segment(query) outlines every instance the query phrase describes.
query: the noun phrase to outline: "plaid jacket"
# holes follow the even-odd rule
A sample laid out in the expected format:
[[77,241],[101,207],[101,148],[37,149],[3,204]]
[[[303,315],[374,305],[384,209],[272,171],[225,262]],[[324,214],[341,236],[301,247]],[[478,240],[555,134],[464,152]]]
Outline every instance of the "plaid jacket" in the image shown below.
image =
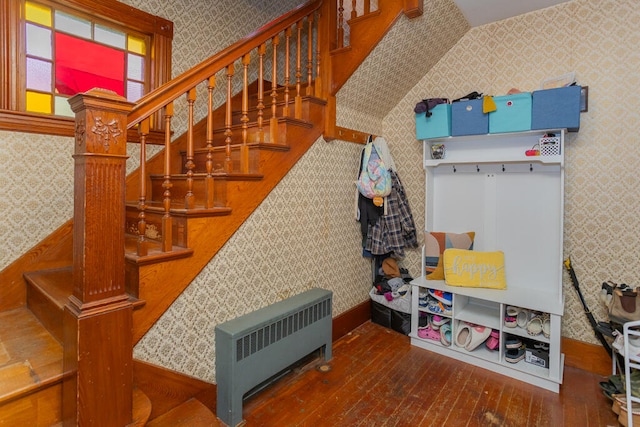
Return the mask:
[[404,258],[404,247],[417,247],[418,243],[415,226],[404,188],[396,172],[391,170],[392,182],[392,190],[390,194],[386,199],[387,207],[387,215],[380,216],[377,222],[374,226],[369,226],[365,245],[364,249],[374,255],[380,255],[392,253],[394,257],[399,259]]

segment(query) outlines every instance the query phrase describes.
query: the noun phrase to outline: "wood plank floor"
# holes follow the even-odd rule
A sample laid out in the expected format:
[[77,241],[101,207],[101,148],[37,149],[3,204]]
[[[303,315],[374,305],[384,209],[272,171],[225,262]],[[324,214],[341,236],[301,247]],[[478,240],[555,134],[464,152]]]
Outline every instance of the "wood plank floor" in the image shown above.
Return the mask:
[[597,382],[604,380],[598,375],[570,367],[565,367],[563,384],[559,395],[522,382],[456,361],[410,345],[409,338],[368,321],[348,335],[335,342],[329,372],[322,372],[317,360],[293,371],[273,385],[245,401],[243,413],[248,426],[441,426],[532,426],[564,426],[589,427],[618,426],[617,418],[611,409],[611,403],[602,394]]

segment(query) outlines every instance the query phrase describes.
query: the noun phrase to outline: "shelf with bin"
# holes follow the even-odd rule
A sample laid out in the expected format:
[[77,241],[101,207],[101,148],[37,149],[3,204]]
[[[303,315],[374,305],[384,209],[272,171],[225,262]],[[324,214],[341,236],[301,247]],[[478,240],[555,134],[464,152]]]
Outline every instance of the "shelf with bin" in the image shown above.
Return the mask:
[[[431,232],[458,233],[474,232],[473,251],[503,251],[506,282],[506,289],[496,289],[450,286],[443,280],[426,280],[423,252],[422,275],[411,282],[415,292],[429,288],[453,294],[453,342],[451,347],[435,346],[413,338],[411,344],[557,392],[562,382],[564,358],[561,352],[561,320],[565,309],[562,282],[563,265],[564,145],[565,129],[548,129],[521,132],[435,138],[423,141],[426,191],[425,216],[425,230]],[[502,344],[508,335],[549,345],[548,366],[543,367],[524,361],[512,363],[506,359],[507,351]],[[488,350],[484,344],[470,352],[455,345],[458,322],[467,322],[499,331],[501,343],[499,350]],[[507,328],[504,324],[505,313],[509,305],[549,314],[550,326],[548,338],[541,334],[532,337],[524,327]],[[527,156],[527,151],[540,147],[541,139],[551,133],[555,134],[552,144],[534,156]],[[441,158],[433,158],[430,148],[436,144],[444,144]]]
[[[496,163],[512,164],[517,163],[556,164],[563,165],[563,155],[564,129],[551,129],[511,133],[475,135],[437,138],[424,140],[424,167],[435,167],[443,165],[454,165]],[[541,139],[548,134],[555,134],[557,143],[551,144],[544,144],[538,155],[526,155],[527,151],[540,147]]]

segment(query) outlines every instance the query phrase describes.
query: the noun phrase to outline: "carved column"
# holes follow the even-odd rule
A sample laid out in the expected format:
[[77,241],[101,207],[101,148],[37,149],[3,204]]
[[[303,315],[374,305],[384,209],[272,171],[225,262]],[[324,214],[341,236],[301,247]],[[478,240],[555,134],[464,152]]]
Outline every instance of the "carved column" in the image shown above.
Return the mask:
[[64,344],[63,417],[65,426],[124,426],[132,421],[132,306],[125,291],[125,271],[124,248],[126,146],[127,115],[133,105],[111,91],[93,89],[70,99],[71,107],[76,115],[75,144],[73,262],[73,294],[65,305],[64,324]]

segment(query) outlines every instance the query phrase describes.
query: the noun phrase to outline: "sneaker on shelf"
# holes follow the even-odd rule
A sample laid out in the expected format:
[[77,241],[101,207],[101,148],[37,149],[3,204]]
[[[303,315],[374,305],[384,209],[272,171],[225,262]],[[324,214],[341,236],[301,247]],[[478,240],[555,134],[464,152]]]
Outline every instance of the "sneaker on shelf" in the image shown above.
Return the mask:
[[451,305],[452,303],[452,295],[450,292],[446,292],[439,290],[432,289],[428,289],[428,291],[429,295],[446,305]]
[[451,315],[451,305],[446,305],[439,301],[430,297],[427,302],[426,309],[435,314]]
[[419,294],[419,306],[422,307],[427,307],[429,298],[428,295],[429,294]]

